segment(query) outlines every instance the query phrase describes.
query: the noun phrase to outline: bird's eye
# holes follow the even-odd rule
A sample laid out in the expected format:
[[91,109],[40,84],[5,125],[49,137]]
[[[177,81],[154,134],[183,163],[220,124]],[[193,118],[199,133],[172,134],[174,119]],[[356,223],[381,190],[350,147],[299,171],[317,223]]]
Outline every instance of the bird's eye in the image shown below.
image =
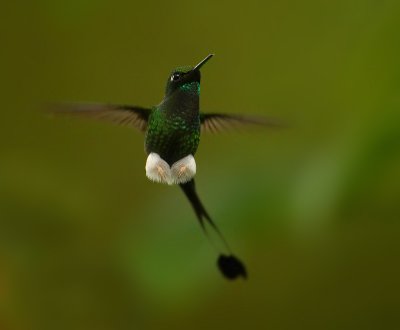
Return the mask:
[[176,81],[180,79],[181,78],[181,74],[179,73],[174,73],[173,75],[172,73],[171,80],[172,81]]

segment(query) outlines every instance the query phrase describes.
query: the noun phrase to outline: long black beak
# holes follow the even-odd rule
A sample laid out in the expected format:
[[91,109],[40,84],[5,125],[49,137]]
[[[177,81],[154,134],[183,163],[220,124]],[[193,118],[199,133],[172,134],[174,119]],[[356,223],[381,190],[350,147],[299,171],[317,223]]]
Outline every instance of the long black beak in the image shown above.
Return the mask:
[[214,54],[210,54],[205,58],[193,68],[193,71],[198,70],[211,58],[215,55]]

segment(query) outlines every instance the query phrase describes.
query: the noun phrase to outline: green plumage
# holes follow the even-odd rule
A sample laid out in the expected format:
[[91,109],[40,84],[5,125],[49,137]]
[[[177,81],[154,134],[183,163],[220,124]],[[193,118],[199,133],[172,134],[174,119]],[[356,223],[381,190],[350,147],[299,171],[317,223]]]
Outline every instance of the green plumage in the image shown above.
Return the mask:
[[145,139],[145,149],[148,154],[152,152],[156,153],[170,165],[190,154],[194,155],[197,149],[200,139],[200,123],[199,102],[200,80],[200,72],[196,71],[189,75],[185,72],[190,71],[188,68],[178,68],[173,72],[171,77],[177,75],[184,78],[180,78],[174,81],[172,77],[167,81],[166,94],[163,100],[158,106],[154,107],[149,118]]
[[150,116],[149,121],[148,128],[145,139],[145,148],[147,153],[154,152],[160,155],[161,158],[171,165],[178,160],[190,154],[194,155],[197,149],[200,139],[200,118],[198,116],[189,120],[178,114],[169,114],[157,107]]

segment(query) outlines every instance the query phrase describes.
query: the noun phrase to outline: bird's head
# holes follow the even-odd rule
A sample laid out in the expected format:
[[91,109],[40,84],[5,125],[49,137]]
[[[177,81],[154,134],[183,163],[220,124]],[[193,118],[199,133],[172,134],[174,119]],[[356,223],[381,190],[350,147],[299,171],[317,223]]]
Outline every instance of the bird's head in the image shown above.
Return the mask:
[[214,54],[210,54],[194,67],[190,66],[179,67],[173,70],[168,78],[166,88],[166,96],[173,94],[177,90],[188,91],[186,92],[192,93],[199,94],[200,90],[200,77],[201,79],[200,69]]

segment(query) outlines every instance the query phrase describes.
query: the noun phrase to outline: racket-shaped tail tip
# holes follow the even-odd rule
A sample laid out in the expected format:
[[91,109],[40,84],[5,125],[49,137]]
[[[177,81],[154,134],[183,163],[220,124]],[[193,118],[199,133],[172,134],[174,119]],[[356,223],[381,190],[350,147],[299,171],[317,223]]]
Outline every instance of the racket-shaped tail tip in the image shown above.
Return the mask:
[[227,279],[232,280],[237,279],[235,278],[241,277],[245,279],[247,278],[247,273],[246,269],[244,265],[239,259],[232,255],[229,255],[229,256],[221,254],[218,259],[218,267],[221,272]]

